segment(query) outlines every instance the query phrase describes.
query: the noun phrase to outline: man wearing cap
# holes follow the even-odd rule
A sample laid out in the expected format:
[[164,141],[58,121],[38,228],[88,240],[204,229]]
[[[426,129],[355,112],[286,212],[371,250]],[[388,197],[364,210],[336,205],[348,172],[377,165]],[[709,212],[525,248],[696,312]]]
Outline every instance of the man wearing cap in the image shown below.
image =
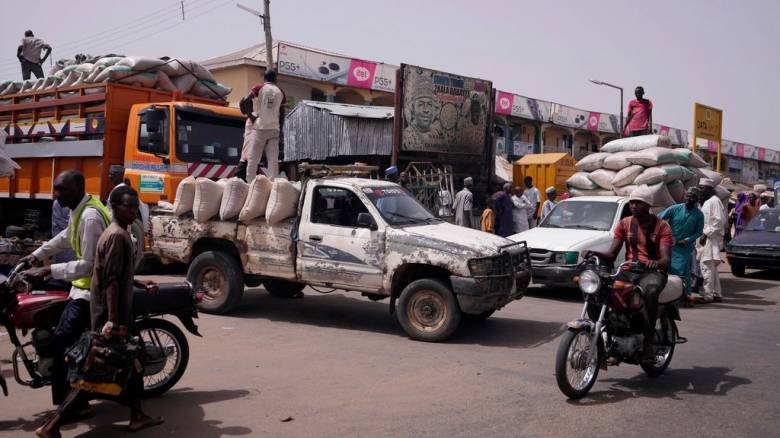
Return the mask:
[[684,290],[687,298],[692,288],[691,261],[697,239],[702,235],[704,217],[698,206],[699,198],[698,188],[692,187],[687,191],[684,203],[674,205],[664,210],[658,217],[669,222],[675,242],[672,252],[672,257],[669,272],[682,278],[684,282]]
[[526,188],[523,196],[528,200],[530,207],[528,210],[528,216],[529,228],[535,226],[538,218],[538,207],[541,201],[540,191],[533,185],[533,178],[527,175],[524,179],[524,184]]
[[608,252],[604,253],[593,251],[593,253],[609,260],[615,260],[621,249],[625,245],[626,261],[637,261],[646,265],[648,269],[645,273],[640,275],[636,280],[641,288],[643,293],[644,305],[643,313],[645,317],[643,361],[654,362],[654,353],[650,347],[655,331],[655,324],[657,316],[657,306],[658,296],[666,285],[667,273],[671,260],[671,250],[673,243],[673,237],[670,225],[665,221],[653,215],[650,209],[655,196],[645,184],[633,191],[629,199],[629,207],[632,215],[620,221],[614,232],[614,239]]
[[[23,39],[17,49],[17,57],[21,64],[23,81],[30,79],[32,73],[39,79],[44,77],[42,66],[43,62],[48,58],[52,50],[51,46],[45,43],[40,39],[35,37],[31,30],[27,30]],[[45,55],[41,56],[41,51],[46,51]]]
[[759,209],[759,210],[763,210],[767,209],[772,208],[772,203],[774,196],[774,192],[770,191],[764,191],[760,196],[761,205]]
[[549,186],[545,191],[547,198],[547,200],[543,203],[540,221],[544,219],[547,215],[551,213],[556,204],[557,192],[554,186]]
[[716,195],[715,189],[716,185],[712,179],[702,177],[699,181],[699,189],[702,195],[702,199],[705,199],[701,209],[704,219],[703,234],[699,241],[698,249],[700,264],[703,280],[703,293],[700,301],[704,303],[721,302],[722,298],[718,266],[721,262],[720,253],[722,248],[725,231],[724,226],[728,218],[722,203]]
[[529,229],[528,216],[528,211],[531,207],[531,206],[527,199],[523,195],[524,189],[520,186],[516,186],[511,197],[512,202],[514,207],[512,212],[513,220],[513,232],[518,233],[526,231]]
[[473,178],[468,177],[463,179],[463,189],[456,194],[453,204],[453,208],[455,212],[455,224],[461,226],[469,228],[473,228],[472,219],[473,197],[471,190],[473,187]]
[[495,233],[500,236],[505,237],[512,235],[514,230],[513,217],[514,204],[511,198],[511,183],[505,183],[495,199]]

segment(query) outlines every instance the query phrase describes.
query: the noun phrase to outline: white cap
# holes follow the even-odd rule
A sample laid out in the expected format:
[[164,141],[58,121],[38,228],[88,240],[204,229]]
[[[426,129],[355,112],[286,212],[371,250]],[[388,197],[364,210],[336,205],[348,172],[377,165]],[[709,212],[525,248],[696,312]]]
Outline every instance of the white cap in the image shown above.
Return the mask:
[[629,197],[629,201],[637,200],[645,203],[650,206],[653,206],[655,197],[653,192],[649,186],[645,185],[642,185],[633,190],[633,191]]
[[556,190],[554,186],[549,186],[545,191],[546,194],[551,194],[556,193]]
[[716,187],[716,185],[715,181],[709,178],[700,178],[698,184],[701,186],[712,187]]

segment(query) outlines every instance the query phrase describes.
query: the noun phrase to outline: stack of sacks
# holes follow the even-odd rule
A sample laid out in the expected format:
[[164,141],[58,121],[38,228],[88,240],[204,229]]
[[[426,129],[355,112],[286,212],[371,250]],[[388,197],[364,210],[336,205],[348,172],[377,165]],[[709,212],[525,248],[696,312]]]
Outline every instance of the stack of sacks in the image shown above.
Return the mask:
[[576,166],[578,172],[567,180],[567,186],[571,196],[600,195],[629,196],[639,186],[647,186],[653,191],[656,207],[666,207],[675,203],[683,202],[686,189],[697,184],[699,179],[706,177],[714,179],[719,185],[722,178],[719,173],[706,169],[707,164],[700,156],[685,148],[673,149],[669,137],[657,135],[648,135],[620,139],[609,142],[601,148],[601,152],[588,155],[578,162]]
[[52,68],[48,77],[41,79],[33,79],[25,81],[0,81],[0,96],[10,94],[75,86],[83,84],[115,82],[148,88],[155,88],[167,91],[180,91],[184,94],[191,94],[201,97],[221,99],[231,93],[231,88],[215,81],[214,77],[207,69],[197,62],[174,59],[166,60],[148,57],[107,55],[102,57],[88,57],[87,62],[78,62],[74,60],[61,60]]
[[297,215],[301,184],[278,178],[272,181],[263,175],[259,175],[249,184],[238,178],[225,179],[214,181],[207,178],[199,178],[187,177],[179,183],[173,208],[174,216],[181,216],[191,213],[197,222],[202,223],[212,220],[234,220],[247,221],[264,217],[268,224],[273,225],[286,219]]

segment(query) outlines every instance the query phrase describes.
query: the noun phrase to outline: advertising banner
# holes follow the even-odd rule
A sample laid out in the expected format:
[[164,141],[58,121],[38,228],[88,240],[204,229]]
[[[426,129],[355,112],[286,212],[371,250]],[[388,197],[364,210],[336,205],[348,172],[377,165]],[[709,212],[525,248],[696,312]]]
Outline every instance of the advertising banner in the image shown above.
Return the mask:
[[522,156],[530,154],[533,154],[534,150],[534,144],[520,141],[513,141],[513,156]]
[[483,154],[487,145],[486,139],[490,112],[490,96],[493,87],[490,81],[466,77],[409,65],[402,65],[401,70],[403,81],[401,104],[403,112],[400,149],[406,151],[455,153],[456,154]]
[[497,91],[495,109],[496,114],[506,115],[544,122],[550,121],[550,115],[552,103],[502,91]]
[[689,143],[687,130],[679,129],[657,124],[653,124],[653,133],[670,137],[672,144],[676,146],[687,147]]
[[395,92],[395,73],[398,68],[391,65],[328,54],[280,42],[278,53],[278,72],[282,74],[331,83],[339,85],[347,85],[359,88],[370,89],[391,92]]
[[564,105],[553,103],[551,111],[551,121],[557,125],[597,132],[612,133],[619,133],[619,120],[616,115],[582,110]]

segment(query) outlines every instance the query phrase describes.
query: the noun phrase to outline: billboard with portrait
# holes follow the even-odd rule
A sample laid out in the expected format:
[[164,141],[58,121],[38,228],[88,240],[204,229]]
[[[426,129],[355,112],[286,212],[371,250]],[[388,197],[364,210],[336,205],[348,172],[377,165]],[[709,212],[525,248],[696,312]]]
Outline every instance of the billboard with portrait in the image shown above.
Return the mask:
[[420,67],[402,64],[401,68],[400,107],[402,114],[400,132],[399,150],[410,152],[428,152],[482,155],[488,145],[488,127],[490,122],[492,82],[486,80],[471,78]]

